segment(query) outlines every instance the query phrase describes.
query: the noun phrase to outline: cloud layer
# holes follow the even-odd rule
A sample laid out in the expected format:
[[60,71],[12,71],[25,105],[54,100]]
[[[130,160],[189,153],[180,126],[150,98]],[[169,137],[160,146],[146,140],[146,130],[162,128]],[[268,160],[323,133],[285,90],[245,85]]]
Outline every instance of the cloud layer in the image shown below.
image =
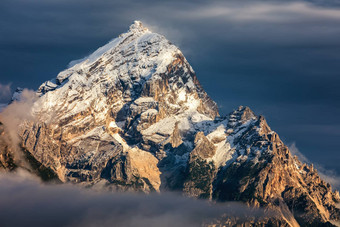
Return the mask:
[[173,194],[168,194],[162,195],[156,194],[144,195],[146,194],[105,193],[101,193],[68,185],[43,185],[35,178],[25,172],[19,172],[15,174],[0,175],[0,217],[2,226],[83,226],[87,227],[102,226],[149,226],[147,227],[160,226],[168,227],[175,226],[201,226],[202,223],[209,223],[215,219],[220,218],[224,213],[226,217],[234,215],[242,217],[251,216],[259,217],[264,215],[263,211],[259,210],[250,209],[243,205],[238,203],[232,203],[217,205],[211,204],[205,201],[186,198]]

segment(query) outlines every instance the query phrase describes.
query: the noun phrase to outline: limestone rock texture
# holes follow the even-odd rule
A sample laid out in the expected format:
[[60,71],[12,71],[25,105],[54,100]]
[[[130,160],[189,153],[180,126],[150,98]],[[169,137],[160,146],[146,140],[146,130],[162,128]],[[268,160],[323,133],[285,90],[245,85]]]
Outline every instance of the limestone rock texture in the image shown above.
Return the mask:
[[[241,106],[226,116],[220,116],[216,104],[203,89],[198,80],[194,71],[180,50],[163,36],[152,32],[137,20],[130,26],[129,30],[83,59],[74,62],[72,66],[61,72],[53,79],[42,84],[36,93],[40,96],[31,109],[35,120],[23,122],[20,126],[21,147],[38,163],[55,174],[61,182],[70,182],[88,187],[102,186],[113,190],[150,192],[179,191],[188,196],[221,202],[230,201],[239,201],[249,205],[274,210],[280,213],[280,219],[261,222],[258,226],[268,225],[297,226],[332,226],[329,220],[340,220],[340,211],[336,204],[340,201],[338,192],[334,192],[329,184],[320,178],[316,169],[299,161],[268,125],[264,117],[255,115],[248,107]],[[9,169],[14,162],[11,158],[10,151],[1,143],[0,168]],[[238,221],[220,221],[220,226],[227,226]],[[0,139],[4,137],[4,132],[0,130]]]

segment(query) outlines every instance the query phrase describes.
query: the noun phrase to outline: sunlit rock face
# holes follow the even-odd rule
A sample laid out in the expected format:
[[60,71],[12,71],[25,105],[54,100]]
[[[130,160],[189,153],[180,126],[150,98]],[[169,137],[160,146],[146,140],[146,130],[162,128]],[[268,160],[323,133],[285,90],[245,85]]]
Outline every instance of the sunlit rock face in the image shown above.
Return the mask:
[[[339,219],[339,209],[335,207],[340,195],[332,190],[330,185],[323,181],[313,167],[304,164],[294,157],[275,132],[271,130],[262,116],[257,116],[247,107],[240,107],[226,116],[220,117],[216,105],[201,87],[193,70],[179,49],[162,36],[152,32],[136,21],[127,32],[121,35],[82,60],[75,61],[73,66],[58,74],[56,78],[42,84],[38,90],[39,99],[35,102],[32,111],[36,121],[27,121],[22,124],[19,132],[22,140],[22,147],[39,163],[55,173],[62,182],[71,182],[83,185],[123,191],[181,191],[188,196],[220,201],[240,201],[256,207],[265,207],[278,211],[282,217],[276,223],[289,226],[306,225],[328,225],[330,219]],[[1,155],[1,163],[5,163],[6,155]]]

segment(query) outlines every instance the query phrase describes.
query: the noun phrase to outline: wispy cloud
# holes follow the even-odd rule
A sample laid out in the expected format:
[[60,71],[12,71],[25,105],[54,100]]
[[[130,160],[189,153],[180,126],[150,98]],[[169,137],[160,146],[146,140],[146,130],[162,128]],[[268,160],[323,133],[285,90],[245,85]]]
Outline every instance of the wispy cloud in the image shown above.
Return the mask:
[[[313,163],[319,174],[321,178],[322,179],[329,183],[335,188],[339,190],[340,188],[340,178],[336,173],[335,171],[326,169],[321,165],[317,163]],[[290,150],[292,154],[297,156],[301,162],[309,164],[312,164],[312,163],[305,155],[301,153],[297,147],[295,142],[293,142],[293,143],[289,145],[289,150]]]
[[11,84],[7,84],[5,85],[0,83],[0,103],[3,102],[8,102],[10,98],[12,93],[11,92]]
[[297,147],[295,142],[294,142],[290,144],[289,147],[290,152],[294,155],[298,157],[301,162],[305,163],[310,164],[310,162],[308,158],[300,152],[298,148]]
[[18,161],[22,160],[21,158],[21,154],[19,146],[20,142],[19,132],[19,128],[22,123],[27,120],[33,120],[34,118],[31,112],[34,102],[38,99],[36,94],[33,90],[24,89],[21,94],[19,101],[15,101],[10,104],[3,109],[0,113],[0,123],[4,124],[6,133],[9,137],[7,141],[9,146],[11,146],[15,156],[14,158]]
[[214,4],[198,8],[188,12],[182,12],[182,17],[193,18],[224,18],[228,20],[243,21],[267,21],[272,23],[275,22],[296,21],[296,19],[310,20],[321,19],[331,19],[340,20],[340,10],[336,9],[320,7],[304,2],[292,2],[288,3],[268,2],[264,3],[260,1],[248,2],[247,4],[241,3],[236,4],[232,0],[231,3]]

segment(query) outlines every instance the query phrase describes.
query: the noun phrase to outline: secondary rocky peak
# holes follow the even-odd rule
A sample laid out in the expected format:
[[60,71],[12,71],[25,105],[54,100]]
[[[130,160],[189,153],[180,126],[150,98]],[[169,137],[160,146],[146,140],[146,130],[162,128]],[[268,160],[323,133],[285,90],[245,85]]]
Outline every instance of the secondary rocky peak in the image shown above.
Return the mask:
[[241,125],[250,120],[256,120],[257,118],[255,114],[253,112],[249,107],[240,106],[237,110],[235,110],[229,114],[229,121],[228,126],[231,127],[236,127]]
[[245,122],[251,119],[255,118],[255,114],[254,113],[250,108],[246,106],[247,107],[240,106],[238,110],[241,114],[241,118],[242,122]]

